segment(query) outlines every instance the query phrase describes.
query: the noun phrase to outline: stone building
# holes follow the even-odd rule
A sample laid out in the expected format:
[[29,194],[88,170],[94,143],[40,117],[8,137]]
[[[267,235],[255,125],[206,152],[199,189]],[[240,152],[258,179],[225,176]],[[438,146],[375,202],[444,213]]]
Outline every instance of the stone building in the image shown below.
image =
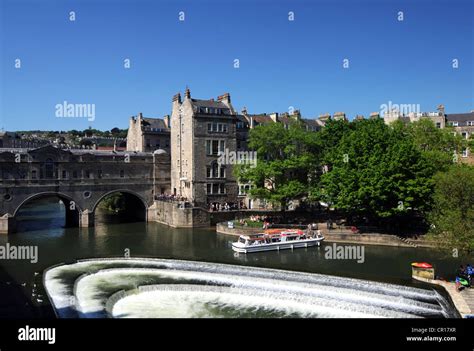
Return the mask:
[[[474,111],[470,111],[472,112],[466,113],[445,114],[447,125],[453,127],[455,131],[467,140],[473,137],[474,133]],[[469,148],[465,148],[461,153],[461,157],[468,163],[474,163],[474,158]]]
[[[395,110],[387,113],[384,116],[384,121],[386,124],[390,124],[397,120],[403,121],[407,123],[415,122],[424,119],[428,119],[432,121],[437,128],[451,127],[466,140],[470,139],[474,132],[474,111],[467,113],[462,113],[446,114],[445,109],[443,105],[439,105],[436,112],[411,113],[403,114]],[[474,163],[474,159],[468,147],[461,151],[462,162]]]
[[227,93],[218,97],[217,100],[211,99],[205,100],[191,98],[190,90],[186,89],[183,101],[179,93],[174,96],[172,102],[171,127],[171,188],[175,196],[183,197],[198,206],[205,207],[211,207],[226,203],[237,204],[237,183],[233,173],[233,165],[220,162],[219,154],[224,153],[235,153],[237,149],[236,126],[238,120],[243,121],[237,114],[232,105],[230,95]]
[[165,116],[163,119],[157,118],[144,118],[141,112],[136,117],[134,116],[130,118],[127,139],[127,151],[150,152],[160,149],[170,152],[170,120],[169,116]]

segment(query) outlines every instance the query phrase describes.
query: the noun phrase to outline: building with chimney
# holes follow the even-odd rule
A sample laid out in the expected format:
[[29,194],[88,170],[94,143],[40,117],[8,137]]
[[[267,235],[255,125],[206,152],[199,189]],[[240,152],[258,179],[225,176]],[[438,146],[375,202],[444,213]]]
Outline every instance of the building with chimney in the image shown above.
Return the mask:
[[170,118],[168,115],[161,119],[159,118],[149,118],[143,117],[143,113],[139,113],[138,116],[131,116],[129,123],[129,127],[127,135],[127,151],[146,152],[151,152],[160,149],[170,152]]
[[187,87],[183,100],[178,92],[172,99],[171,130],[171,189],[175,196],[184,198],[198,206],[210,208],[217,208],[226,203],[237,203],[238,185],[233,173],[233,165],[219,163],[219,154],[237,152],[237,121],[243,122],[242,118],[238,116],[232,105],[230,94],[226,93],[215,99],[192,99],[190,91]]

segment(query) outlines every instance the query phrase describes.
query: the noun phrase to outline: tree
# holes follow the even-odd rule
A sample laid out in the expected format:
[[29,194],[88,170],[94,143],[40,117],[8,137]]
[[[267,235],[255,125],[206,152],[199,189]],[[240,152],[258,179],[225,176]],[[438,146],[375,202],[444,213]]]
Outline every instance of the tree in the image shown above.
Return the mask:
[[430,236],[436,240],[441,247],[447,250],[457,250],[468,254],[474,251],[474,167],[461,164],[459,165],[454,165],[446,172],[436,174],[435,179],[434,206],[429,218],[432,225],[430,232]]
[[329,154],[323,157],[329,163],[328,172],[323,174],[317,187],[312,189],[316,197],[338,209],[349,214],[367,218],[373,222],[384,225],[394,224],[404,217],[410,217],[429,208],[430,200],[433,184],[431,169],[415,144],[412,138],[396,129],[386,125],[382,119],[372,119],[368,120],[354,121],[345,130],[338,144],[329,150]]
[[422,153],[423,157],[427,160],[427,164],[433,165],[433,174],[439,171],[447,170],[458,157],[458,156],[467,145],[467,142],[460,135],[456,133],[452,127],[441,128],[437,128],[431,119],[423,118],[418,121],[410,123],[405,123],[401,121],[397,121],[392,124],[393,128],[399,132],[407,135],[413,139],[413,141]]
[[307,131],[299,121],[295,121],[286,127],[281,123],[274,123],[258,126],[250,131],[249,148],[257,152],[257,164],[253,166],[243,164],[235,166],[237,178],[242,182],[252,182],[252,188],[249,194],[254,197],[267,200],[273,204],[278,204],[283,212],[289,201],[307,196],[310,175],[318,164],[318,146],[315,132]]

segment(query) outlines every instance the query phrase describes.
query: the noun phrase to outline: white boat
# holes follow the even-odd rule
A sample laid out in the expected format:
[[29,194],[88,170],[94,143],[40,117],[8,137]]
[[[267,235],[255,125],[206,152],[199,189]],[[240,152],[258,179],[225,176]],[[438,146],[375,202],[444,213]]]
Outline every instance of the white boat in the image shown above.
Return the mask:
[[301,248],[305,248],[313,246],[320,246],[320,243],[324,240],[324,236],[320,235],[315,235],[307,236],[302,230],[283,230],[275,233],[261,233],[249,235],[240,235],[237,242],[232,243],[232,249],[237,252],[242,253],[251,253],[256,252],[277,250]]

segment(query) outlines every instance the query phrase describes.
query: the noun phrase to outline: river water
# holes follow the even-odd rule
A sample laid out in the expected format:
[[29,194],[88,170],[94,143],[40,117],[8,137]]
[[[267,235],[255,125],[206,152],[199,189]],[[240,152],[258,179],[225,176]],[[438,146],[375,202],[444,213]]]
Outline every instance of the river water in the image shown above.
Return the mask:
[[[110,223],[110,217],[98,214],[95,228],[64,228],[64,208],[62,204],[50,201],[33,203],[25,206],[20,213],[17,233],[7,236],[0,237],[0,245],[36,245],[38,249],[38,262],[34,263],[24,260],[0,260],[0,287],[3,295],[8,296],[0,306],[0,317],[51,317],[52,313],[42,285],[42,272],[48,267],[62,263],[70,263],[78,259],[123,257],[129,255],[133,258],[148,257],[221,263],[270,268],[356,278],[378,282],[382,282],[433,289],[426,285],[411,280],[411,262],[426,261],[435,265],[439,276],[450,278],[458,265],[464,262],[465,258],[451,258],[429,249],[398,248],[366,245],[364,263],[358,263],[354,260],[326,259],[324,247],[331,244],[327,243],[318,248],[298,249],[294,251],[269,252],[246,255],[236,255],[229,246],[236,238],[217,234],[214,228],[196,229],[175,229],[156,223]],[[206,290],[203,295],[210,296]]]

